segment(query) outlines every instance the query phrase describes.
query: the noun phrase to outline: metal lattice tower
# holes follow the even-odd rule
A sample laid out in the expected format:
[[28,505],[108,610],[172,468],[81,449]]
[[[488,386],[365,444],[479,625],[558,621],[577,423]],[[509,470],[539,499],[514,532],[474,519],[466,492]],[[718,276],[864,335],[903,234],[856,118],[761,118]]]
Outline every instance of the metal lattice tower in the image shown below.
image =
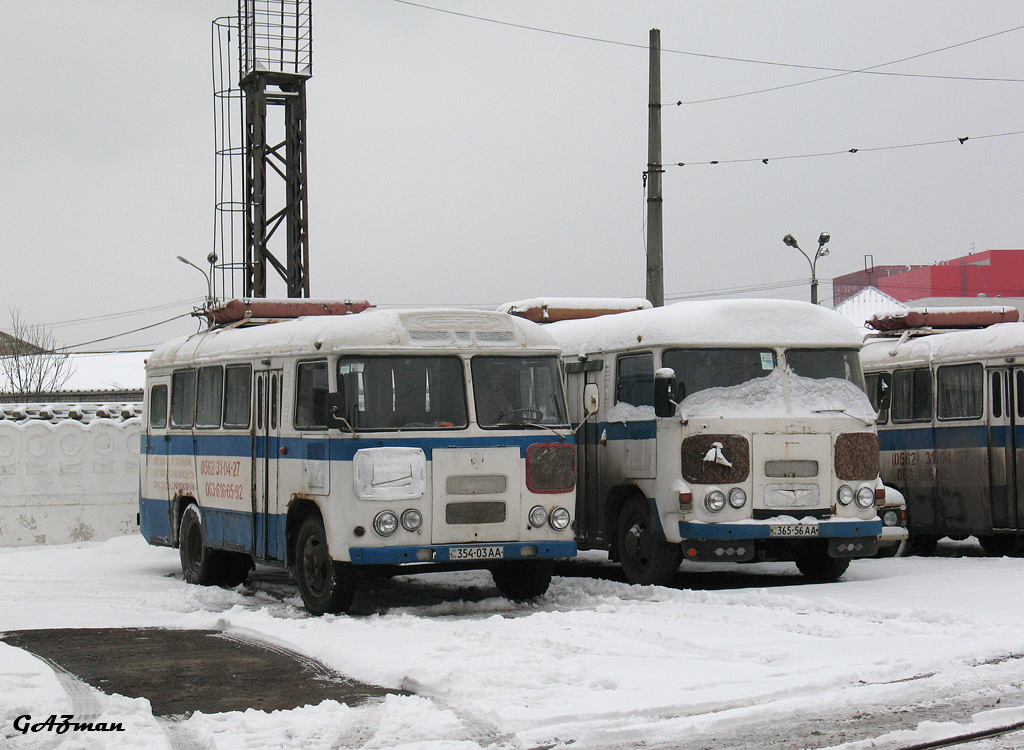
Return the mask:
[[[222,273],[218,279],[223,296],[234,296],[234,274],[241,272],[244,297],[267,297],[268,266],[283,278],[289,298],[310,296],[309,268],[305,82],[311,75],[311,0],[239,0],[237,19],[218,19],[215,23],[215,85],[217,104],[217,218],[214,267]],[[237,88],[223,85],[226,53],[237,48],[239,68]],[[239,260],[235,245],[240,234],[245,248]]]

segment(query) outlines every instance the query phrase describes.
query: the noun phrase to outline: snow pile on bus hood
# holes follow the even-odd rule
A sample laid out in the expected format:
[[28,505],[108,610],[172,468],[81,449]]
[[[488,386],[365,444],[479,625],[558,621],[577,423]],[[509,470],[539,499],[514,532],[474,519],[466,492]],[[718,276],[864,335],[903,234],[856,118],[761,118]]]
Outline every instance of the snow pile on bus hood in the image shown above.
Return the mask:
[[767,376],[751,380],[737,386],[710,388],[695,393],[685,398],[680,405],[679,412],[683,418],[734,417],[817,416],[825,412],[841,412],[873,423],[877,415],[864,392],[855,384],[839,378],[814,379],[798,376],[790,369],[777,369]]

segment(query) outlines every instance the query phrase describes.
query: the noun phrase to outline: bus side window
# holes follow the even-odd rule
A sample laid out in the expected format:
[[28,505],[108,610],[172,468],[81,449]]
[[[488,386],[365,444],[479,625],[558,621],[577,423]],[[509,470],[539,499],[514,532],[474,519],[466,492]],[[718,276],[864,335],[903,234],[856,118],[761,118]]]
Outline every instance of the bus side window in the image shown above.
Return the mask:
[[917,422],[930,421],[932,413],[932,379],[930,371],[927,367],[909,370],[898,370],[893,373],[893,391],[891,407],[892,422]]
[[196,421],[196,427],[217,428],[221,426],[223,395],[223,368],[219,365],[200,368],[198,376]]
[[980,363],[971,364],[940,366],[936,373],[937,407],[937,416],[939,420],[958,419],[979,419],[983,414],[983,369]]
[[172,375],[171,400],[171,427],[186,428],[193,426],[195,416],[196,400],[196,371],[191,369],[175,371]]
[[166,428],[167,422],[168,390],[167,386],[162,384],[153,386],[150,391],[149,408],[149,423],[150,427],[158,429]]
[[654,406],[654,371],[652,354],[639,354],[619,357],[617,364],[617,374],[616,401],[627,403],[638,406]]
[[889,409],[887,405],[880,409],[881,397],[883,393],[887,393],[891,395],[891,373],[887,372],[877,372],[875,373],[865,373],[865,382],[868,396],[873,408],[878,412],[877,424],[884,424],[888,422]]
[[224,428],[244,429],[249,427],[251,406],[251,391],[252,369],[250,365],[236,365],[226,367],[225,376],[224,403]]
[[295,406],[294,425],[296,429],[322,429],[327,427],[325,407],[328,390],[328,370],[326,361],[300,362],[297,367],[296,402]]
[[1016,413],[1019,418],[1024,417],[1024,371],[1015,371],[1016,393]]
[[1002,400],[1002,380],[1000,372],[996,371],[991,373],[991,413],[993,417],[998,418],[1002,417],[1003,413]]

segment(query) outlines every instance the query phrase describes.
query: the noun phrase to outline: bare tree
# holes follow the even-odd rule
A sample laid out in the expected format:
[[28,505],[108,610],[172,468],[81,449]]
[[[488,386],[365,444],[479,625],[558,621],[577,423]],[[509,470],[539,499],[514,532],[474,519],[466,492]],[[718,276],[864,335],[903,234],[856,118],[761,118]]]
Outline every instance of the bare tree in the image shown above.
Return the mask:
[[58,353],[54,335],[41,324],[30,324],[23,320],[18,309],[10,308],[11,322],[11,334],[0,333],[0,391],[23,398],[49,393],[60,390],[73,373],[73,366],[68,353]]

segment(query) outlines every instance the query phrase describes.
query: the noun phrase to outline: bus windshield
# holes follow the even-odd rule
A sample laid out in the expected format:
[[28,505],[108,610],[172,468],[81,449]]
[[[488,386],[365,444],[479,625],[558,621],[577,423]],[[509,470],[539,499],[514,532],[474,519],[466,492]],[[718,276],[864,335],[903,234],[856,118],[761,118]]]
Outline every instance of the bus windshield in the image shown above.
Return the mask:
[[785,353],[787,365],[797,375],[813,379],[836,378],[846,380],[853,383],[863,390],[866,389],[858,351],[848,349],[788,349]]
[[345,401],[345,417],[355,430],[447,429],[468,427],[468,417],[462,359],[453,356],[443,357],[420,356],[414,357],[367,356],[340,358],[338,362],[338,382]]
[[691,394],[708,388],[736,386],[751,380],[769,375],[776,368],[776,352],[771,349],[700,348],[696,349],[678,349],[666,350],[662,357],[662,366],[674,369],[677,380],[676,396],[679,401]]
[[548,426],[567,426],[565,407],[560,386],[560,375],[557,357],[536,358],[504,356],[476,356],[471,359],[474,398],[479,426],[486,428],[539,425]]

